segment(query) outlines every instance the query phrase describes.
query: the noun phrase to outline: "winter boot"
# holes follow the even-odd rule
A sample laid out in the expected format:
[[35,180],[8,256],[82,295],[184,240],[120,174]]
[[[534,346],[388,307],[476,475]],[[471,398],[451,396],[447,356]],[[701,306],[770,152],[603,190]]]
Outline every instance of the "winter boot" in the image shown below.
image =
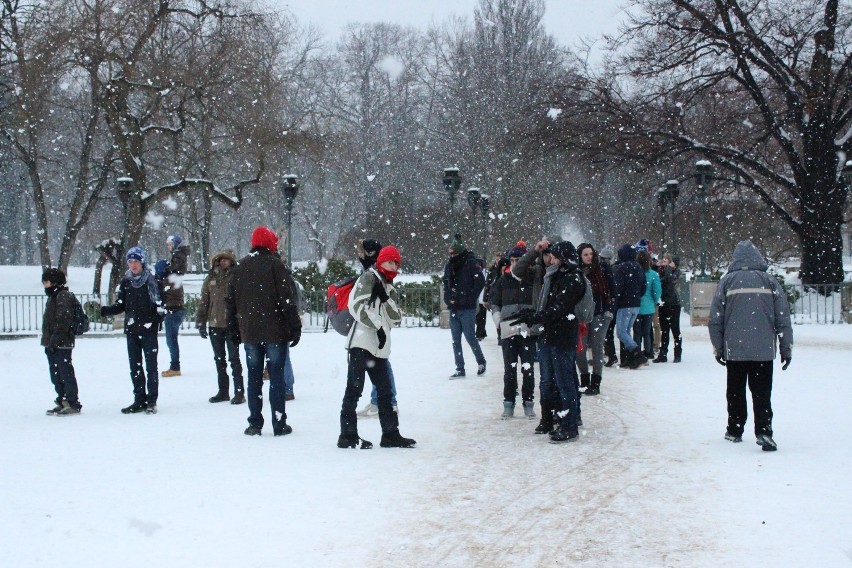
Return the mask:
[[231,400],[231,404],[234,405],[242,404],[246,402],[245,395],[241,392],[239,392],[235,394],[235,395]]
[[618,363],[618,359],[619,358],[614,355],[610,355],[612,356],[609,356],[607,361],[604,366],[609,368],[613,366]]
[[503,411],[501,417],[504,420],[508,419],[513,418],[514,412],[514,402],[510,401],[503,401]]
[[486,366],[485,364],[482,364],[478,365],[477,375],[480,376],[485,374],[486,370]]
[[580,376],[580,388],[587,389],[590,387],[590,374],[588,373],[581,373]]
[[262,434],[262,428],[260,427],[249,425],[244,432],[245,435],[252,436],[261,436]]
[[56,413],[56,416],[67,416],[80,415],[82,406],[78,401],[68,401],[62,403],[66,406]]
[[667,362],[667,357],[665,353],[661,352],[654,360],[653,358],[653,363],[663,363]]
[[273,436],[284,436],[290,434],[293,430],[290,425],[284,424],[284,425],[273,429]]
[[533,419],[537,416],[534,410],[534,402],[531,400],[523,402],[524,414],[528,419]]
[[555,431],[550,434],[550,443],[555,443],[572,442],[577,440],[579,436],[578,432],[569,430],[566,424],[567,416],[563,421],[558,430]]
[[146,410],[146,404],[143,402],[135,402],[127,407],[121,409],[122,414],[138,413],[142,412]]
[[739,435],[733,434],[727,431],[726,432],[724,437],[724,439],[730,441],[734,443],[738,443],[742,442],[742,438],[741,435]]
[[449,377],[451,380],[456,379],[463,378],[466,376],[464,370],[457,370]]
[[157,413],[158,409],[156,403],[148,403],[145,410],[146,414],[152,415]]
[[56,415],[64,409],[70,407],[69,403],[65,401],[61,401],[57,399],[55,402],[55,407],[46,411],[45,414],[49,416],[53,416]]
[[359,438],[357,434],[353,435],[348,435],[340,434],[337,444],[337,448],[351,448],[370,449],[374,446],[371,442]]
[[212,403],[225,402],[230,400],[230,397],[227,392],[223,394],[220,392],[215,395],[209,398],[209,402]]
[[757,436],[756,443],[761,446],[763,451],[777,451],[777,445],[771,436],[766,434],[762,434]]
[[416,446],[416,441],[412,439],[406,438],[401,435],[398,430],[396,430],[389,432],[383,432],[380,444],[381,447],[388,448],[412,448]]
[[589,387],[584,394],[589,396],[600,395],[600,386],[602,379],[602,375],[592,374]]
[[629,361],[628,365],[630,369],[637,369],[642,366],[648,364],[648,359],[644,356],[639,348],[636,348],[633,352],[629,352],[628,357]]
[[537,434],[545,434],[550,433],[553,429],[553,407],[551,403],[541,402],[541,417],[539,425],[535,428],[534,433]]
[[674,357],[673,362],[676,363],[680,363],[681,361],[682,350],[676,348],[674,351]]

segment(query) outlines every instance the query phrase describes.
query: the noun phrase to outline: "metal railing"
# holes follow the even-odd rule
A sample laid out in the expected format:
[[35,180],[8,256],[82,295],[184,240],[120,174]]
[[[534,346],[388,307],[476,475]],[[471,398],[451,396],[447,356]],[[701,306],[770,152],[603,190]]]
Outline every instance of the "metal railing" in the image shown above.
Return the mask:
[[[42,295],[10,295],[0,296],[0,334],[34,335],[40,333],[47,296]],[[440,293],[437,287],[409,287],[399,290],[399,300],[403,315],[402,327],[437,327],[440,310]],[[303,313],[302,319],[304,328],[315,330],[323,329],[325,321],[326,303],[326,293],[320,289],[305,293],[302,309]],[[90,320],[90,332],[113,332],[113,317],[100,318],[99,307],[109,302],[108,295],[74,294],[84,307]],[[180,329],[186,330],[194,328],[199,295],[195,293],[184,293],[185,317]]]

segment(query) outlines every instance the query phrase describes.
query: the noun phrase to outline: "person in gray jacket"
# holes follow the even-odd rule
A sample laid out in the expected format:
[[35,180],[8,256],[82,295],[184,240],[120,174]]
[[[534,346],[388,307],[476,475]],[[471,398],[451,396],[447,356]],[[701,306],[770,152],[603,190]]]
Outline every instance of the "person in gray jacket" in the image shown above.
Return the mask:
[[727,368],[727,395],[728,423],[725,439],[734,442],[741,442],[747,415],[746,384],[752,393],[756,441],[764,451],[775,451],[778,447],[773,439],[771,397],[774,358],[779,345],[783,371],[790,365],[793,339],[788,300],[782,287],[774,277],[767,273],[767,264],[750,240],[737,243],[728,272],[719,283],[711,307],[708,329],[717,362]]

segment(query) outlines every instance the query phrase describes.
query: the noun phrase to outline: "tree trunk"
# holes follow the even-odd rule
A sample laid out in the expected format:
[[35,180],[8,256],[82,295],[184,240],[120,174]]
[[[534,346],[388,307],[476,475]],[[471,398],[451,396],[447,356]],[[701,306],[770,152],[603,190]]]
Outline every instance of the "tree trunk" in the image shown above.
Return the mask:
[[844,277],[842,258],[843,251],[839,208],[833,211],[825,210],[811,210],[804,207],[802,218],[802,228],[799,234],[802,252],[801,275],[804,284],[838,284],[842,282]]

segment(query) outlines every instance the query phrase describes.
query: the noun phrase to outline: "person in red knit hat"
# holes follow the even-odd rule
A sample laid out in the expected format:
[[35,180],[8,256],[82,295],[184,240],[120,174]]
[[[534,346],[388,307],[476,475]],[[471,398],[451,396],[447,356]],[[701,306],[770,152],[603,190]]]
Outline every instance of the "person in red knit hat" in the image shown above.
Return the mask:
[[369,449],[373,444],[361,438],[358,432],[356,408],[363,391],[366,374],[377,389],[378,413],[382,431],[380,446],[410,448],[416,445],[415,440],[406,438],[400,434],[398,415],[392,408],[392,395],[388,371],[388,359],[391,349],[390,334],[392,328],[401,322],[401,314],[397,302],[397,294],[392,284],[401,263],[401,255],[394,246],[385,246],[378,253],[375,266],[364,272],[354,284],[349,300],[349,311],[355,319],[346,342],[349,353],[347,383],[340,414],[340,434],[337,444],[338,448],[354,448]]
[[252,251],[234,267],[226,296],[226,319],[228,332],[236,341],[245,343],[248,382],[247,399],[250,414],[245,435],[260,435],[264,424],[262,391],[264,360],[268,361],[270,385],[269,390],[274,435],[279,436],[291,433],[293,428],[287,424],[285,408],[286,398],[284,372],[290,349],[298,344],[301,334],[301,319],[298,312],[296,287],[290,271],[277,254],[278,238],[270,229],[261,226],[255,229],[251,236]]

